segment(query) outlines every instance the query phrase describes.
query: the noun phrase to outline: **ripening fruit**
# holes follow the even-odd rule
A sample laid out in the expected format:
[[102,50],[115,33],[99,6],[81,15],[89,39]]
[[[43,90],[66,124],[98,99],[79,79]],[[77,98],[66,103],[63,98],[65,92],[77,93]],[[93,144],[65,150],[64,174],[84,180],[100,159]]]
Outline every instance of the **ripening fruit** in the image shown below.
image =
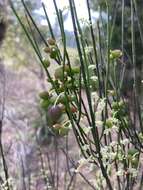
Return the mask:
[[77,112],[77,108],[75,106],[71,106],[70,109],[70,110],[72,113],[76,113]]
[[46,46],[44,49],[44,52],[50,54],[51,52],[51,48]]
[[51,46],[56,44],[56,43],[55,39],[51,38],[48,39],[48,44],[51,45]]
[[39,93],[39,97],[42,99],[43,99],[47,100],[49,97],[49,93],[46,91],[42,91],[44,92]]
[[57,105],[53,106],[48,109],[48,111],[47,115],[50,122],[54,124],[57,122],[62,115],[63,112],[62,111],[61,107]]
[[50,56],[50,58],[55,59],[56,59],[58,54],[58,50],[57,47],[53,46],[51,49]]
[[48,68],[50,65],[50,60],[45,58],[44,57],[43,62],[44,66]]

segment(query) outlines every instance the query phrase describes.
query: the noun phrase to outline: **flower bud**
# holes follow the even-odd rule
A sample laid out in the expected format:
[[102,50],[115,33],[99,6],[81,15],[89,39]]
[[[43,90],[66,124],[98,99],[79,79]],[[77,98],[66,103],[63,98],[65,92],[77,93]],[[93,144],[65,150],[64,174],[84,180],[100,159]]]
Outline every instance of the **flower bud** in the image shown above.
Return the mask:
[[55,45],[56,43],[55,39],[51,38],[48,39],[48,44],[51,45]]

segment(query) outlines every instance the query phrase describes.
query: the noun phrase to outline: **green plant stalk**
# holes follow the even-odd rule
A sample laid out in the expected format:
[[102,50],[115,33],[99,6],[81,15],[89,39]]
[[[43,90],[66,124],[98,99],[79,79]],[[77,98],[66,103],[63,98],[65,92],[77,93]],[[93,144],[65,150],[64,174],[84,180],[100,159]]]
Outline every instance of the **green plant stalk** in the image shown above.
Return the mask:
[[25,10],[33,24],[35,28],[39,34],[42,40],[47,47],[48,45],[48,44],[41,33],[38,27],[37,26],[37,25],[31,15],[26,5],[25,4],[24,0],[21,0],[21,1],[23,5]]
[[[73,6],[72,1],[69,1],[71,12],[73,24],[75,36],[76,40],[77,46],[78,51],[81,63],[81,68],[83,76],[83,78],[85,85],[87,97],[89,105],[90,111],[92,122],[92,131],[94,132],[92,132],[94,140],[95,142],[98,138],[98,133],[97,129],[95,125],[95,119],[92,107],[91,101],[90,94],[87,81],[84,67],[84,63],[83,61],[81,49],[80,44],[78,37],[77,29],[76,24],[75,17],[73,9],[74,9]],[[98,143],[98,149],[100,149],[100,145]]]
[[140,11],[138,9],[136,0],[133,0],[135,12],[136,14],[137,22],[140,35],[140,37],[142,45],[143,47],[143,33],[142,29],[141,24],[138,13]]
[[[72,124],[73,129],[77,136],[75,137],[79,137],[77,139],[77,143],[79,144],[81,148],[86,144],[87,144],[86,137],[85,139],[82,133],[81,132],[79,127],[78,130],[74,127],[74,123],[73,114],[71,114],[70,109],[69,103],[66,103],[67,111],[67,113]],[[66,38],[64,30],[63,20],[62,18],[62,14],[59,10],[59,13],[57,8],[56,8],[57,14],[58,15],[60,16],[58,17],[59,19],[61,31],[62,39],[64,48],[63,55],[63,75],[64,73],[64,69],[65,65],[66,57],[68,54],[67,55],[66,44]],[[64,93],[67,100],[68,100],[68,93],[67,95],[68,90],[66,86],[64,84],[65,91]],[[86,159],[87,157],[82,149],[81,150],[82,152],[85,157]],[[67,63],[70,65],[70,70],[71,68],[70,62]],[[72,81],[74,82],[74,80],[72,77]],[[55,1],[55,6],[56,6],[56,2]],[[87,155],[90,156],[90,155],[91,154]],[[80,132],[77,131],[79,130]]]
[[98,78],[99,90],[99,95],[101,99],[102,97],[102,90],[101,79],[100,74],[98,61],[97,57],[96,42],[93,29],[93,25],[91,17],[91,13],[89,4],[89,0],[87,0],[87,4],[88,14],[90,25],[90,29],[92,40],[93,48],[94,52],[94,56],[96,63],[95,62],[97,73]]
[[[83,37],[82,29],[81,29],[77,14],[76,7],[74,1],[73,2],[73,7],[75,18],[75,22],[76,20],[78,35],[79,33],[78,37],[81,47],[82,57],[83,55],[83,61],[84,65],[82,66],[84,66],[86,78],[88,86],[85,88],[88,88],[88,90],[90,93],[90,84],[89,80],[90,80],[88,68],[89,64],[88,63],[87,56],[85,50],[85,46],[86,44]],[[91,97],[91,94],[89,93],[90,95]]]
[[85,84],[87,96],[90,110],[91,117],[93,126],[92,131],[93,138],[95,142],[96,146],[96,149],[99,155],[99,159],[98,159],[101,169],[102,173],[105,178],[109,188],[111,190],[113,189],[110,181],[106,172],[106,170],[103,165],[102,160],[102,156],[100,151],[100,147],[98,131],[95,125],[95,119],[94,114],[92,108],[90,96],[90,94],[87,87],[86,74],[85,76],[84,63],[82,57],[82,51],[81,53],[80,43],[78,38],[77,27],[76,29],[76,24],[75,20],[76,20],[74,13],[75,14],[73,10],[75,8],[73,3],[71,2],[75,2],[70,0],[69,1],[71,12],[73,25],[76,41],[78,50],[80,58],[82,69],[83,77]]
[[[95,128],[95,117],[93,112],[91,100],[91,96],[89,86],[89,81],[88,83],[89,77],[86,76],[86,70],[84,64],[83,58],[82,56],[82,52],[79,39],[78,35],[78,31],[80,33],[81,37],[80,36],[82,43],[82,47],[83,49],[83,45],[82,36],[83,38],[81,31],[79,24],[79,23],[77,23],[78,27],[78,30],[76,26],[76,21],[78,22],[77,18],[78,17],[73,14],[75,14],[73,10],[74,8],[75,10],[75,6],[71,4],[71,13],[73,18],[72,19],[73,21],[74,31],[76,39],[78,51],[81,63],[81,69],[83,77],[84,82],[85,84],[85,88],[88,101],[90,112],[91,117],[92,121],[93,128]],[[84,54],[83,54],[86,59],[85,51],[84,50]],[[88,75],[88,70],[87,73]]]
[[[64,77],[64,72],[66,59],[67,59],[68,67],[69,65],[70,73],[71,73],[70,76],[72,80],[71,79],[72,85],[73,87],[74,85],[74,79],[72,74],[72,70],[70,61],[66,47],[66,37],[64,27],[64,23],[62,15],[62,11],[60,9],[59,11],[56,3],[56,1],[54,1],[54,4],[56,12],[58,19],[59,25],[61,32],[62,40],[64,48],[62,62],[63,60],[63,75]],[[78,100],[78,98],[77,93],[75,89],[73,89],[74,94],[76,98],[76,104],[77,104],[79,108],[81,108],[81,104]]]
[[117,11],[119,4],[119,0],[116,0],[115,5],[115,7],[113,11],[113,16],[111,29],[110,36],[110,44],[111,44],[114,30],[115,26],[115,23],[117,15]]
[[[119,87],[119,93],[120,93],[121,93],[124,79],[126,66],[125,67],[124,58],[124,22],[125,18],[124,14],[125,8],[125,2],[126,1],[122,0],[122,14],[121,18],[122,16],[121,20],[122,18],[121,25],[121,44],[122,54],[122,58],[123,70],[121,72],[121,78],[120,76],[121,79]],[[121,95],[121,94],[118,94],[120,95]]]
[[[51,36],[55,41],[55,36],[51,25],[50,20],[47,13],[44,3],[42,1],[42,5],[44,12],[45,16],[46,16],[47,23],[50,31]],[[60,51],[57,45],[56,46],[58,50],[58,60],[56,60],[59,65],[60,65],[62,60],[62,55],[61,57]]]
[[[140,126],[141,131],[143,132],[143,128],[141,116],[141,112],[139,103],[138,99],[137,88],[137,84],[136,69],[136,60],[135,45],[135,39],[134,24],[134,13],[133,0],[131,0],[131,32],[132,48],[132,58],[133,68],[134,82],[134,86],[135,100],[134,99],[135,103],[135,107],[137,110],[139,120]],[[135,112],[134,114],[136,114]]]
[[32,38],[33,38],[33,42],[35,46],[35,48],[36,48],[38,53],[42,60],[42,56],[37,42],[34,34],[32,28],[28,17],[26,13],[25,15],[26,19],[30,30],[30,33],[33,33]]
[[29,33],[24,25],[21,20],[14,7],[12,3],[10,5],[15,15],[24,31],[29,41],[33,48],[41,63],[46,72],[47,75],[50,81],[57,93],[58,93],[57,89],[49,73],[49,72],[45,66],[43,62],[41,54],[38,53],[41,51],[37,50],[37,45],[36,47],[32,39],[31,38]]

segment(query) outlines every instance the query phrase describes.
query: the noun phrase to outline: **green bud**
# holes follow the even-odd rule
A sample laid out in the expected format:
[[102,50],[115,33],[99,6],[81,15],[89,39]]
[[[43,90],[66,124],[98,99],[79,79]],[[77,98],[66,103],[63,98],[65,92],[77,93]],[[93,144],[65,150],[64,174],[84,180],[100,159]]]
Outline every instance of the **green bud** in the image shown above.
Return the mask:
[[40,104],[43,109],[47,109],[49,107],[50,103],[50,101],[48,100],[43,99],[40,103]]
[[112,128],[113,126],[113,121],[111,119],[107,119],[105,124],[107,128]]
[[49,99],[49,93],[46,91],[42,91],[44,92],[39,93],[39,97],[42,99]]
[[56,43],[56,41],[52,38],[50,38],[47,40],[49,45],[55,45]]
[[122,51],[117,49],[113,50],[110,50],[110,59],[117,59],[121,57],[122,55]]
[[43,61],[44,66],[48,68],[50,66],[50,62],[49,59],[44,58]]
[[51,49],[50,58],[52,59],[56,59],[58,54],[58,50],[56,46],[53,46]]

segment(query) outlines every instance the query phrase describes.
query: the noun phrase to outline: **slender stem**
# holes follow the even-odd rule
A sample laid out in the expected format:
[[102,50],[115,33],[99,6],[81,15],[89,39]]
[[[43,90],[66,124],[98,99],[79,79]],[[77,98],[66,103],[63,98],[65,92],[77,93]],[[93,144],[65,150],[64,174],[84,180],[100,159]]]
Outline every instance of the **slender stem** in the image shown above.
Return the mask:
[[[138,98],[137,87],[137,82],[136,67],[136,59],[135,44],[135,36],[134,21],[134,11],[133,0],[131,0],[131,32],[132,48],[132,56],[133,68],[134,82],[134,86],[135,100],[134,99],[135,103],[135,107],[137,110],[138,116],[139,118],[140,128],[143,133],[143,128],[141,116],[141,112]],[[136,115],[136,112],[133,114]]]

